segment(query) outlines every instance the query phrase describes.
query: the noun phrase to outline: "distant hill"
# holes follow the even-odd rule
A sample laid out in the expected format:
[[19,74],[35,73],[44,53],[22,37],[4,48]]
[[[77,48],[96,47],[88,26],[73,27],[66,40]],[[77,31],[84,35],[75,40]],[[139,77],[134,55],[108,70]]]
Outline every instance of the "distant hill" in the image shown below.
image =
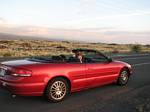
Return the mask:
[[58,39],[46,37],[30,36],[25,36],[12,34],[4,33],[0,33],[0,39],[5,40],[3,39],[8,40],[13,40],[20,39],[27,40],[25,39],[30,40],[42,40],[55,41],[63,41],[63,39]]

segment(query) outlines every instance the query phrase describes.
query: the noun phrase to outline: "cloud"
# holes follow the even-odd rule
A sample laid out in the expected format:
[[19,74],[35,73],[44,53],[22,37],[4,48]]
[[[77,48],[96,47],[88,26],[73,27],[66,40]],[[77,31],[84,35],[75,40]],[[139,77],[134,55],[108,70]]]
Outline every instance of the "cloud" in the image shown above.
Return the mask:
[[97,21],[103,20],[107,20],[108,18],[108,20],[122,18],[127,17],[140,16],[146,15],[150,15],[150,11],[148,10],[149,11],[141,10],[137,10],[139,11],[129,12],[131,13],[117,14],[104,16],[96,17],[92,17],[94,18],[90,17],[92,18],[81,19],[76,22],[77,23],[89,23],[92,22],[90,23]]
[[0,18],[0,29],[3,30],[3,28],[11,27],[15,26],[13,24],[9,22],[5,19],[1,17]]
[[6,23],[6,21],[2,18],[0,16],[0,25]]
[[97,42],[114,43],[136,43],[149,44],[150,42],[150,32],[137,32],[121,31],[115,28],[111,27],[93,28],[74,29],[70,29],[54,28],[43,27],[35,26],[19,26],[12,25],[8,26],[0,26],[0,32],[3,33],[7,33],[20,35],[27,36],[32,36],[43,37],[61,39],[68,40],[72,40],[90,42]]

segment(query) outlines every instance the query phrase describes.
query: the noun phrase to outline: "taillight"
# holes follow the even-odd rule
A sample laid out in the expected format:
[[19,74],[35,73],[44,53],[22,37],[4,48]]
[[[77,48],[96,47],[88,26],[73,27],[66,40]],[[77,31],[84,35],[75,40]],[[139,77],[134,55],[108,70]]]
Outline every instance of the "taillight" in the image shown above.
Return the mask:
[[24,69],[16,68],[12,68],[11,71],[11,75],[17,77],[30,77],[32,74],[32,72],[28,70]]

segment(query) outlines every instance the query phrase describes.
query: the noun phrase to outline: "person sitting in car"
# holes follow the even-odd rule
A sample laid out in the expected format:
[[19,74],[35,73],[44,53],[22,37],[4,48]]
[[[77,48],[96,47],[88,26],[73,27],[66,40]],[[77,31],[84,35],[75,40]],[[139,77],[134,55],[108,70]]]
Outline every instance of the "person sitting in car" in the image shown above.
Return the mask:
[[79,61],[81,63],[83,63],[83,54],[81,52],[77,52],[76,51],[75,56]]
[[72,56],[74,57],[70,57],[68,61],[68,62],[75,63],[83,63],[83,54],[80,52],[73,52],[76,54]]

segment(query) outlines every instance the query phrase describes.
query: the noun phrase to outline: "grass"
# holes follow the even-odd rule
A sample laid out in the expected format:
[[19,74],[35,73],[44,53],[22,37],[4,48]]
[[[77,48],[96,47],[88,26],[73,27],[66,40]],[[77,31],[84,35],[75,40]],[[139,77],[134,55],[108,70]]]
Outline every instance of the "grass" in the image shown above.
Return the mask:
[[[136,51],[134,50],[137,50],[134,46],[136,45],[128,44],[113,44],[95,43],[81,43],[77,42],[59,41],[47,41],[29,40],[0,40],[0,57],[21,57],[32,56],[49,55],[57,55],[62,53],[67,54],[71,54],[71,50],[76,48],[80,48],[93,49],[98,50],[104,53],[131,53]],[[138,48],[140,48],[140,53],[150,52],[150,45],[138,45]]]

